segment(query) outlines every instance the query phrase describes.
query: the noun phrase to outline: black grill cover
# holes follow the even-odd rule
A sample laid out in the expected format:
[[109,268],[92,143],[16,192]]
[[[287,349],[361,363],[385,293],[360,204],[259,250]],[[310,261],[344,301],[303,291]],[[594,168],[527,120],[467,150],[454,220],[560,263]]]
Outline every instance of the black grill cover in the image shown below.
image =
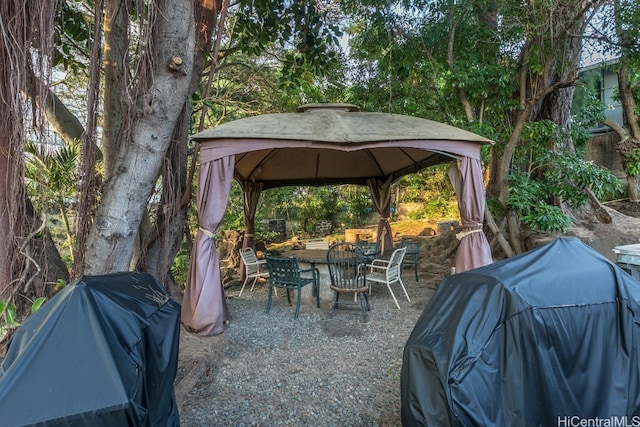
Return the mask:
[[161,285],[149,274],[128,272],[97,276],[84,276],[66,287],[27,319],[16,331],[9,344],[6,356],[0,368],[0,425],[7,427],[28,425],[51,426],[176,426],[180,425],[173,384],[177,368],[180,326],[180,305],[171,300]]
[[401,376],[401,414],[403,426],[555,426],[583,420],[605,419],[631,422],[640,416],[640,283],[607,259],[577,239],[558,239],[552,243],[512,258],[445,278],[423,312],[405,346]]

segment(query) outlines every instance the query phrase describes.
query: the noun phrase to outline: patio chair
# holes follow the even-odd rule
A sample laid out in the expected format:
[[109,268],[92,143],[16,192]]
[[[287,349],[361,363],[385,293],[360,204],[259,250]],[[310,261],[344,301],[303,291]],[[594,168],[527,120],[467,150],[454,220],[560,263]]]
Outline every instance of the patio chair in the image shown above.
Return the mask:
[[[397,282],[400,284],[409,302],[411,301],[402,281],[401,275],[402,269],[402,264],[407,248],[405,247],[394,250],[389,260],[383,259],[374,259],[370,264],[366,264],[368,269],[366,278],[368,282],[381,283],[386,284],[399,310],[400,306],[392,290],[391,285]],[[369,287],[369,295],[371,295],[371,287]]]
[[[368,287],[366,279],[366,260],[364,252],[357,245],[350,243],[336,243],[330,247],[327,253],[327,261],[331,283],[330,288],[334,291],[334,295],[331,308],[331,315],[333,316],[339,304],[359,306],[362,310],[365,321],[370,308],[368,297]],[[340,300],[340,295],[345,295],[345,299]]]
[[266,259],[258,259],[255,252],[250,246],[239,251],[240,255],[245,266],[245,278],[242,287],[238,296],[240,297],[249,279],[254,278],[253,283],[250,290],[252,291],[258,278],[263,277],[268,277],[269,273],[266,267]]
[[358,240],[356,244],[363,252],[368,262],[372,261],[374,259],[378,258],[380,254],[380,241],[376,241],[372,242],[362,240]]
[[269,289],[266,313],[270,312],[272,301],[272,294],[274,289],[281,288],[286,290],[288,302],[291,306],[290,290],[296,290],[296,309],[294,318],[297,319],[299,314],[300,304],[302,289],[308,285],[312,285],[316,298],[318,309],[320,306],[319,302],[320,290],[320,280],[318,268],[300,269],[296,256],[286,257],[274,257],[267,255],[266,260],[269,273]]
[[418,280],[418,266],[420,258],[421,242],[420,240],[416,240],[405,238],[404,237],[401,241],[400,247],[406,247],[407,249],[403,262],[409,264],[409,263],[413,265],[414,272],[416,283]]

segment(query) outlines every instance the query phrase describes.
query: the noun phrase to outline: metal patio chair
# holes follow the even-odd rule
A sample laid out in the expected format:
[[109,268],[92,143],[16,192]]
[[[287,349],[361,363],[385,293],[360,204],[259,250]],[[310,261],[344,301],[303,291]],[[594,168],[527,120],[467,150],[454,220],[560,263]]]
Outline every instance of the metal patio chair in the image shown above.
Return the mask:
[[290,291],[296,290],[296,305],[295,318],[297,320],[299,313],[302,289],[308,285],[312,285],[316,298],[318,309],[320,306],[319,300],[320,292],[320,280],[318,268],[301,269],[295,255],[290,257],[275,257],[267,255],[266,260],[269,273],[269,286],[268,301],[266,311],[269,314],[272,302],[272,294],[274,289],[281,288],[286,290],[288,303],[291,305]]
[[380,255],[380,241],[376,241],[372,242],[362,240],[358,240],[356,244],[363,252],[366,259],[369,262],[379,257]]
[[251,247],[248,247],[239,251],[241,257],[245,267],[245,278],[238,297],[240,297],[249,279],[253,278],[254,280],[250,289],[252,292],[258,278],[265,277],[265,278],[269,276],[269,272],[267,268],[265,259],[258,259],[256,254]]
[[[366,258],[363,250],[356,245],[351,243],[336,243],[330,247],[327,253],[327,261],[331,283],[330,287],[334,293],[331,309],[331,315],[333,316],[339,304],[359,306],[362,310],[364,319],[367,319],[367,313],[370,309],[368,297],[368,289],[366,273]],[[343,295],[346,297],[341,300],[340,297]]]
[[412,264],[414,271],[415,279],[417,283],[418,279],[418,263],[419,265],[421,246],[422,242],[419,240],[404,238],[401,241],[400,247],[406,247],[407,249],[403,262],[403,264]]
[[[400,306],[392,290],[391,285],[397,282],[400,284],[409,302],[411,301],[402,281],[401,275],[402,269],[402,264],[407,248],[405,247],[394,250],[389,260],[383,259],[375,259],[370,264],[366,264],[368,269],[366,278],[368,282],[381,283],[386,284],[397,307],[400,309]],[[369,287],[369,296],[371,293],[371,287]]]

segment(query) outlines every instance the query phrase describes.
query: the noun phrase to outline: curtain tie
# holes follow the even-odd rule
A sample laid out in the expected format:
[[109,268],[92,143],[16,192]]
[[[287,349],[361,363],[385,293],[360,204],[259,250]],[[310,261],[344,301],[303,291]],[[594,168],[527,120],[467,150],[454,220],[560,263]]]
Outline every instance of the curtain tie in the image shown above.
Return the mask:
[[244,236],[245,238],[250,237],[254,237],[254,234],[250,233],[245,233]]
[[200,227],[199,230],[203,232],[206,236],[212,239],[215,237],[214,233],[204,228]]
[[456,238],[459,240],[471,234],[480,232],[484,231],[481,224],[478,224],[472,227],[464,227],[468,230],[464,230],[456,234]]
[[387,234],[387,229],[386,227],[382,229],[382,231],[381,235],[378,240],[381,242],[381,253],[384,254],[386,250],[385,245],[385,237]]

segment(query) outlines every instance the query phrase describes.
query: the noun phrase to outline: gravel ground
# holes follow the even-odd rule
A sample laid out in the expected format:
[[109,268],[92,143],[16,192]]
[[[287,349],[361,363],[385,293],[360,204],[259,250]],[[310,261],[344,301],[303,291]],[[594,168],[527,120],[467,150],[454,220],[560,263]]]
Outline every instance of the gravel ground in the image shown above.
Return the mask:
[[[444,275],[423,273],[420,282],[413,281],[413,272],[406,270],[403,278],[412,302],[407,301],[400,288],[394,290],[402,309],[398,310],[386,288],[374,287],[368,320],[364,321],[361,311],[337,310],[334,317],[330,317],[330,296],[324,292],[319,310],[312,298],[303,298],[298,320],[293,318],[295,306],[290,307],[282,291],[275,299],[269,314],[265,313],[267,297],[266,284],[257,284],[253,292],[246,289],[241,298],[234,297],[240,289],[235,287],[228,290],[228,303],[233,317],[225,333],[213,337],[201,338],[182,332],[176,389],[182,426],[400,426],[400,377],[403,347],[424,307]],[[198,360],[203,361],[206,368],[197,370]]]

